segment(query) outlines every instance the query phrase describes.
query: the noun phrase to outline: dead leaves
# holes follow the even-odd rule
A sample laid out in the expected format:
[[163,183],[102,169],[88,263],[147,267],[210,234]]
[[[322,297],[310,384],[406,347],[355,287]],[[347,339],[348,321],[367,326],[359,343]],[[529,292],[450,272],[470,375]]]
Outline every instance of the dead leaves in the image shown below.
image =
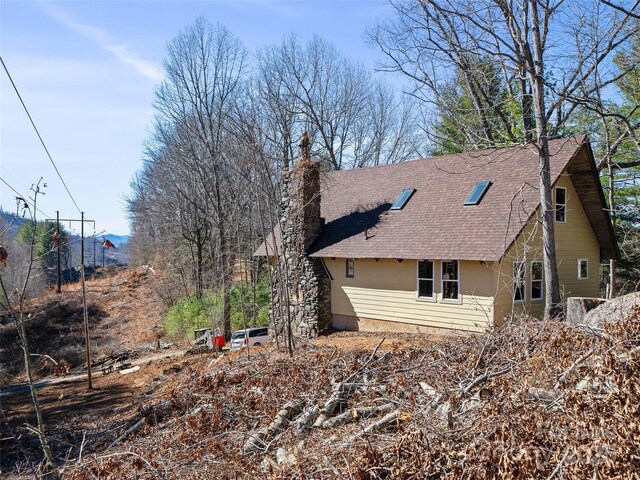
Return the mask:
[[[459,479],[586,478],[628,479],[640,470],[640,320],[637,314],[607,326],[607,336],[595,337],[568,329],[564,324],[530,321],[511,324],[497,332],[392,352],[336,352],[330,348],[301,348],[293,359],[275,352],[247,361],[244,357],[214,365],[210,371],[179,372],[182,379],[144,411],[153,426],[130,445],[164,475],[171,478],[203,476],[251,478],[311,478],[404,479],[437,478]],[[150,471],[148,464],[133,461],[133,456],[109,458],[109,468],[128,478]],[[248,444],[253,455],[244,455]]]

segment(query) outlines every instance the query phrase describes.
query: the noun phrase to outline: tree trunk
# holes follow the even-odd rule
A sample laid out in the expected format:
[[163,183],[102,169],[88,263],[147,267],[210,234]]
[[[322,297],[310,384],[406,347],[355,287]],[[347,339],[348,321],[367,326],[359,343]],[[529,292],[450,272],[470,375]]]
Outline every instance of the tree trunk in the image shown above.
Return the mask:
[[533,43],[533,61],[529,66],[529,72],[531,79],[534,112],[535,116],[539,161],[541,211],[542,225],[542,237],[544,257],[545,298],[544,319],[558,318],[562,316],[562,310],[556,256],[554,215],[547,126],[548,126],[544,92],[544,71],[542,38],[540,32],[540,21],[536,0],[529,0],[531,14]]
[[530,142],[532,139],[532,101],[529,87],[525,77],[524,73],[522,73],[521,84],[522,105],[523,123],[523,128],[526,142]]
[[203,251],[204,245],[200,237],[199,233],[196,238],[197,238],[196,255],[196,297],[201,300],[203,293],[203,258],[204,256]]
[[[616,233],[616,216],[614,192],[615,185],[614,184],[614,172],[612,166],[611,157],[609,157],[607,161],[609,190],[608,195],[610,216],[614,234],[614,237]],[[615,297],[616,281],[616,265],[617,263],[615,259],[610,259],[609,264],[610,268],[609,275],[609,286],[606,298],[611,299]]]

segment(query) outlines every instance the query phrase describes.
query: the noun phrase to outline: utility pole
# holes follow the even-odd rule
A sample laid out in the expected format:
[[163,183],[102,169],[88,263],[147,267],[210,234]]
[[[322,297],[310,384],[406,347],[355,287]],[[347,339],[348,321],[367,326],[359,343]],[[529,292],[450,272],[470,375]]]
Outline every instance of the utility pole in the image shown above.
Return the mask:
[[61,293],[61,259],[60,244],[61,240],[60,227],[59,211],[56,211],[57,233],[57,273],[57,294]]
[[85,330],[86,346],[87,371],[88,379],[88,389],[92,389],[91,356],[90,344],[89,335],[88,314],[88,310],[86,296],[85,280],[85,276],[84,265],[82,265],[81,270],[82,293],[83,301],[84,329]]
[[85,262],[84,247],[84,212],[81,212],[81,267],[84,271],[84,265],[85,267],[84,260]]
[[[81,222],[81,260],[80,264],[81,272],[82,296],[83,300],[84,326],[86,345],[87,371],[88,377],[88,388],[92,390],[91,362],[90,339],[89,335],[88,312],[86,293],[84,265],[84,223],[86,222],[93,223],[93,227],[95,231],[95,221],[85,219],[84,212],[81,212],[81,219],[59,219],[59,211],[57,211],[56,221],[58,226],[58,237],[60,237],[59,225],[60,221],[77,222]],[[58,238],[58,277],[59,281],[58,286],[58,292],[60,292],[60,273],[59,250],[59,246],[60,238]],[[53,219],[46,219],[49,221],[53,221]]]
[[[82,224],[80,228],[82,239],[81,237],[80,249],[82,253],[80,261],[81,264],[84,268],[84,226],[85,222],[93,224],[93,229],[96,229],[96,220],[88,220],[84,218],[84,212],[80,212],[81,214],[81,219],[73,218],[60,218],[60,212],[56,212],[56,218],[47,218],[46,221],[51,222],[55,221],[58,225],[58,237],[60,237],[60,222],[69,222],[70,227],[72,222],[81,222]],[[60,248],[60,241],[58,238],[58,251]],[[71,252],[71,249],[68,250]]]
[[84,325],[86,344],[87,371],[88,379],[88,388],[92,390],[91,360],[91,355],[89,331],[88,318],[88,311],[86,293],[85,277],[84,234],[84,225],[85,221],[84,216],[84,212],[81,212],[81,277],[82,287],[83,307]]

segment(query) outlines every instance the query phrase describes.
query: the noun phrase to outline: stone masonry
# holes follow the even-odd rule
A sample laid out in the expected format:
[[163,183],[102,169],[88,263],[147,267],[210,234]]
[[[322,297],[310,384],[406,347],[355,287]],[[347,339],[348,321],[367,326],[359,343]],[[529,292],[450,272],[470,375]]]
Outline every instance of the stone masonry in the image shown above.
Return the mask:
[[277,262],[274,266],[272,278],[272,307],[270,313],[272,325],[278,335],[286,334],[287,321],[291,321],[293,335],[305,338],[312,338],[331,325],[331,306],[330,302],[331,286],[329,277],[321,259],[307,257],[306,252],[320,234],[324,225],[320,212],[321,193],[320,188],[320,169],[318,163],[310,161],[303,150],[302,158],[284,178],[280,222],[282,236],[281,251],[277,253]]

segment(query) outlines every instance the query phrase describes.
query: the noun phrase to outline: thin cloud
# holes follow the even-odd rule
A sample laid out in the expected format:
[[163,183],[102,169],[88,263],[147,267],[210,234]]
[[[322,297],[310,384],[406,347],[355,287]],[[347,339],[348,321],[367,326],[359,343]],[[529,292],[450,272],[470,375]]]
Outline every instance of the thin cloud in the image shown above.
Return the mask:
[[94,26],[78,22],[67,14],[49,6],[41,5],[46,14],[68,28],[76,32],[96,44],[104,50],[110,53],[119,61],[134,68],[140,74],[157,83],[163,79],[163,73],[156,65],[140,58],[133,53],[126,44],[121,44],[114,42],[112,38],[103,30]]

